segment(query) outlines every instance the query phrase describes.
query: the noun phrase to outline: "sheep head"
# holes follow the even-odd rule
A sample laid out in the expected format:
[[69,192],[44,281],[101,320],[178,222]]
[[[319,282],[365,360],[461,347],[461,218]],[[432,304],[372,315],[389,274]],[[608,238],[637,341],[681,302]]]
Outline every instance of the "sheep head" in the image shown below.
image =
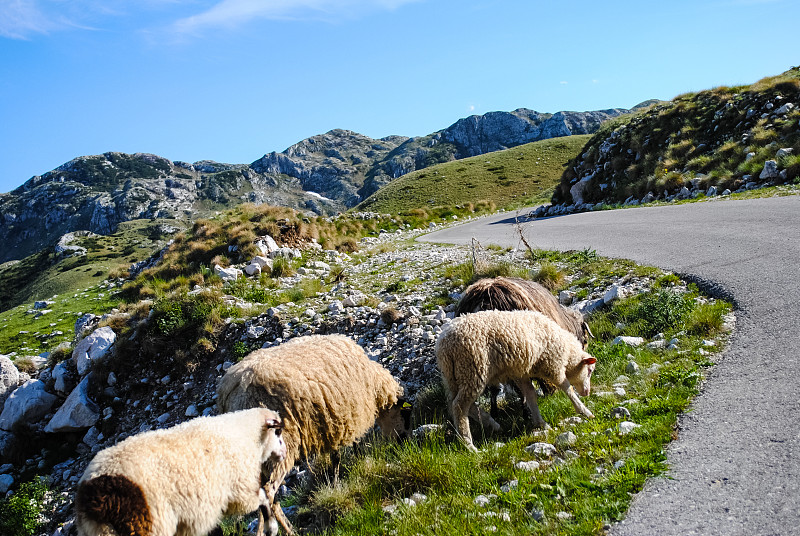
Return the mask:
[[567,377],[570,383],[578,394],[582,396],[589,396],[591,387],[591,377],[595,369],[597,359],[585,352],[581,352],[583,358],[573,370],[568,372]]
[[261,439],[262,449],[262,459],[264,462],[272,460],[277,461],[283,460],[287,455],[287,448],[282,433],[285,426],[277,413],[271,410],[265,410],[265,418],[262,427]]
[[410,436],[411,428],[411,416],[413,408],[411,404],[404,398],[400,398],[395,404],[379,412],[376,421],[384,437],[395,439],[405,439]]

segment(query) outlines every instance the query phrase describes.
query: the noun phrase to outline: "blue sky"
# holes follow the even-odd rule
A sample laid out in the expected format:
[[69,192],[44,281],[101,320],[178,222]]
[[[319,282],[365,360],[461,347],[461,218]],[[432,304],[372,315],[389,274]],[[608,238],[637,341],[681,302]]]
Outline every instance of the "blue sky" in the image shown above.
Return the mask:
[[468,115],[525,107],[544,112],[630,107],[649,98],[670,99],[679,94],[717,86],[750,83],[800,64],[800,3],[796,0],[591,1],[443,0],[0,0],[0,192],[5,192],[77,156],[113,151],[154,153],[173,160],[250,163],[269,151],[280,151],[305,138],[338,127],[377,138],[393,134],[416,136],[439,130]]

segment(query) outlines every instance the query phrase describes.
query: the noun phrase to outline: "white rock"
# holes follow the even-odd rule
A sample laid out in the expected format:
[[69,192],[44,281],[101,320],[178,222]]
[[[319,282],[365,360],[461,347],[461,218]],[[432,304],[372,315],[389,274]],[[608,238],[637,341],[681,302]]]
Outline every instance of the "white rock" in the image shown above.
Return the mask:
[[78,372],[79,376],[84,377],[90,369],[93,362],[102,360],[107,356],[116,339],[116,334],[110,327],[105,326],[97,329],[79,342],[72,354],[72,358]]
[[250,264],[246,266],[245,265],[244,272],[249,276],[253,276],[260,275],[262,270],[261,271],[261,266],[257,264]]
[[559,293],[559,302],[563,305],[570,305],[574,298],[576,293],[572,291],[564,290]]
[[763,169],[758,178],[763,180],[767,179],[772,179],[777,178],[779,174],[777,161],[773,160],[767,160],[764,165]]
[[27,380],[23,385],[14,390],[6,400],[0,418],[0,429],[11,431],[18,422],[35,423],[50,411],[58,398],[54,395],[46,392],[44,383],[38,380]]
[[629,346],[636,347],[641,346],[645,341],[642,337],[624,336],[618,336],[613,340],[612,345],[614,346],[622,344],[625,344]]
[[630,433],[634,430],[641,427],[641,425],[628,421],[624,421],[620,423],[619,429],[621,434],[626,435]]
[[8,356],[0,354],[0,411],[2,410],[4,402],[19,385],[19,373],[17,368]]
[[534,471],[540,469],[540,463],[536,461],[523,461],[515,463],[515,466],[517,469],[525,471]]
[[268,235],[261,238],[256,244],[259,249],[264,255],[269,256],[273,252],[278,250],[279,246],[271,236]]
[[634,361],[630,361],[626,366],[626,373],[629,374],[635,374],[638,372],[640,368],[638,364]]
[[577,437],[572,431],[567,431],[557,436],[555,442],[555,446],[562,449],[573,445],[577,442]]
[[625,291],[622,286],[617,285],[613,285],[605,292],[603,299],[603,303],[607,304],[615,300],[625,298]]
[[258,265],[261,269],[261,271],[266,272],[271,271],[273,265],[273,261],[267,257],[261,256],[255,256],[250,262],[251,265]]
[[478,495],[472,502],[478,506],[483,507],[487,506],[490,502],[490,500],[487,496],[483,495]]
[[50,433],[72,432],[90,428],[100,419],[100,408],[89,396],[88,391],[91,375],[87,375],[72,392],[47,425],[43,431]]
[[67,361],[62,361],[53,368],[52,377],[54,380],[54,384],[53,389],[57,392],[66,395],[70,393],[75,386],[75,380],[71,372]]
[[215,275],[219,276],[223,281],[234,281],[243,275],[242,271],[236,268],[224,268],[218,265],[214,265],[214,271]]
[[542,456],[550,457],[556,454],[557,450],[555,446],[552,444],[544,442],[537,442],[525,448],[526,452],[537,455]]
[[263,335],[266,331],[266,327],[256,325],[252,325],[247,329],[246,336],[251,339],[257,339]]
[[342,305],[347,308],[358,307],[362,305],[366,302],[367,298],[362,292],[356,291],[342,300]]

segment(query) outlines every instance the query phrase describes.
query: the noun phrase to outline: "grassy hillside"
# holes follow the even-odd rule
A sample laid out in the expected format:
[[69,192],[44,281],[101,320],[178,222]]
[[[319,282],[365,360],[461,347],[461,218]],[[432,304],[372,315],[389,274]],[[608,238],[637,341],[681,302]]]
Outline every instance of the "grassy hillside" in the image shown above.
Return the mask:
[[499,208],[510,208],[547,201],[570,159],[574,158],[589,139],[590,135],[578,135],[540,141],[505,150],[437,165],[401,177],[393,181],[358,205],[355,210],[395,214],[414,209],[441,206],[455,206],[481,202],[492,203]]
[[178,231],[183,226],[175,220],[136,220],[121,223],[117,231],[111,235],[76,238],[70,245],[84,247],[87,255],[59,259],[52,248],[44,249],[18,262],[13,261],[0,265],[0,311],[7,310],[25,302],[45,299],[51,296],[94,285],[106,279],[112,271],[124,272],[132,263],[145,259],[165,244],[170,235],[166,230]]
[[[575,202],[569,190],[580,180],[585,180],[584,203],[621,202],[631,197],[640,199],[650,192],[655,196],[673,195],[683,187],[703,192],[711,186],[734,191],[741,188],[791,182],[800,178],[800,67],[796,67],[778,76],[767,78],[748,86],[724,87],[679,96],[669,102],[657,104],[642,112],[609,121],[590,140],[575,159],[569,163],[553,196],[553,204]],[[761,179],[767,161],[775,161],[781,176]]]

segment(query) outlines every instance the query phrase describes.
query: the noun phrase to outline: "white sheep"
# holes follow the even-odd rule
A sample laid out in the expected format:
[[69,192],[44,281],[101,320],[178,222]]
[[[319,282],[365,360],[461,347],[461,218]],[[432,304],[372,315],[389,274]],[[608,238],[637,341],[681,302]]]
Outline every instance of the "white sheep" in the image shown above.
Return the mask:
[[168,429],[145,432],[128,438],[116,445],[100,451],[89,464],[78,484],[75,501],[76,521],[79,536],[204,536],[216,527],[223,515],[243,514],[251,512],[266,504],[266,496],[261,486],[262,468],[266,462],[283,460],[286,455],[286,446],[282,438],[282,423],[277,413],[265,407],[218,416],[197,418]]
[[514,381],[522,392],[535,427],[547,428],[538,407],[536,390],[530,381],[531,377],[543,378],[560,387],[571,400],[577,412],[593,419],[592,414],[572,389],[573,385],[583,397],[589,394],[591,376],[595,368],[596,359],[584,351],[581,344],[575,336],[541,313],[533,311],[483,311],[456,318],[444,328],[436,342],[435,353],[448,393],[450,410],[458,432],[469,449],[475,450],[469,426],[468,415],[496,431],[500,426],[475,403],[487,385]]
[[287,448],[287,457],[276,466],[265,488],[271,511],[265,508],[271,535],[277,534],[279,523],[289,535],[293,532],[275,496],[280,485],[297,460],[324,453],[337,453],[340,447],[351,445],[378,422],[384,436],[405,437],[409,433],[411,407],[401,399],[403,389],[387,370],[367,357],[363,349],[349,338],[339,335],[314,335],[293,339],[278,346],[254,351],[229,369],[221,380],[217,390],[219,412],[262,406],[274,408],[281,416],[285,425],[284,438]]

